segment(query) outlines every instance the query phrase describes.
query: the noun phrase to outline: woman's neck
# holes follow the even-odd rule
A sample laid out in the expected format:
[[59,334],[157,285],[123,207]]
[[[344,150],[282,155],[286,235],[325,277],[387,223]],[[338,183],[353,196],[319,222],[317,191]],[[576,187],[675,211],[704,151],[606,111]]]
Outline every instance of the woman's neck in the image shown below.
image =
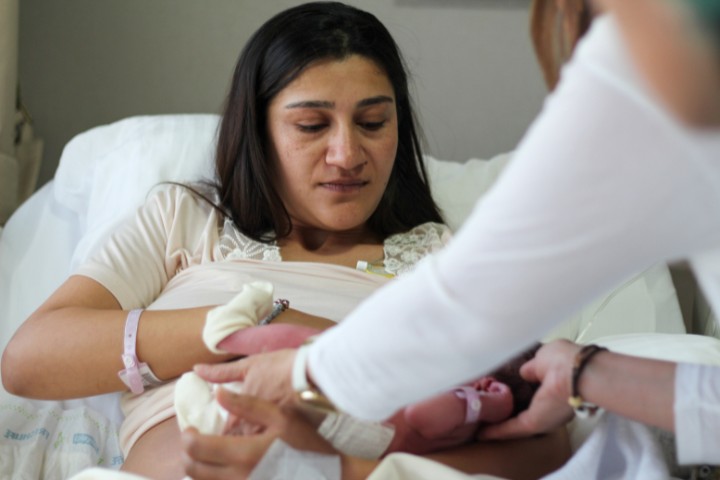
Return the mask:
[[281,248],[294,245],[308,251],[319,253],[325,251],[330,252],[346,250],[361,245],[375,245],[382,244],[382,239],[376,234],[364,226],[357,229],[336,232],[301,226],[293,226],[291,233],[285,238],[278,241],[278,244]]
[[295,227],[288,237],[278,240],[282,258],[286,261],[307,261],[337,264],[355,268],[358,260],[373,261],[383,258],[383,241],[375,234],[366,229],[338,232],[331,232],[299,227]]

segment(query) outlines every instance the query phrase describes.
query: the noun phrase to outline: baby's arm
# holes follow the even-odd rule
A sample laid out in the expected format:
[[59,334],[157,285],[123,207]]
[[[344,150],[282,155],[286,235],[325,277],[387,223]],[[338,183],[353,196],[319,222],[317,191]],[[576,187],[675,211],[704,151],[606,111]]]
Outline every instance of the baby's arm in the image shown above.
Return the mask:
[[321,332],[323,329],[296,324],[286,324],[278,323],[268,325],[251,327],[239,330],[227,337],[218,344],[219,349],[226,352],[239,355],[249,355],[286,348],[296,348],[303,344],[308,338]]
[[[255,281],[244,285],[241,291],[228,303],[215,308],[208,312],[202,336],[204,342],[211,351],[241,355],[248,355],[285,348],[299,347],[308,338],[336,324],[331,320],[290,309],[286,300],[273,300],[273,286],[269,282]],[[262,325],[264,321],[269,323]]]

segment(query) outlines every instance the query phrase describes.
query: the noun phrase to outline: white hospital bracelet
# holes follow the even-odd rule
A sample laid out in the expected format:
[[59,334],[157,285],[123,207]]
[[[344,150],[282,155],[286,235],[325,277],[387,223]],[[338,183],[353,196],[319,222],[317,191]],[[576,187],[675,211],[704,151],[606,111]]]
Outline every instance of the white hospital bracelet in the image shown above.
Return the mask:
[[143,311],[142,309],[136,309],[129,312],[125,325],[124,336],[124,350],[121,356],[125,369],[118,372],[120,379],[129,387],[131,392],[135,394],[139,394],[143,392],[145,386],[157,386],[165,383],[156,377],[148,365],[140,362],[136,354],[137,332],[140,317]]

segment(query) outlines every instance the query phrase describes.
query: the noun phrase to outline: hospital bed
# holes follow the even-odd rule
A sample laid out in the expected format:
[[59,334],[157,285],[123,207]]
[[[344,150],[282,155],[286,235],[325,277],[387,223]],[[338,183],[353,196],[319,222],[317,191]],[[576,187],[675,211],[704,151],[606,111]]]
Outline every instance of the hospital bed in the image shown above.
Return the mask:
[[[212,176],[213,145],[218,123],[216,115],[170,115],[134,117],[92,129],[75,137],[65,146],[55,178],[44,186],[16,211],[0,233],[0,347],[4,347],[18,326],[82,262],[90,256],[119,222],[133,214],[153,185],[166,180],[188,182]],[[119,467],[122,462],[116,431],[122,419],[117,394],[67,401],[29,401],[0,390],[0,479],[62,479],[87,466]],[[668,267],[659,264],[631,278],[587,306],[546,337],[563,337],[583,343],[598,342],[623,351],[659,358],[674,358],[720,363],[720,351],[712,338],[687,335],[676,291]],[[426,157],[433,192],[451,227],[457,229],[478,199],[492,184],[513,155],[505,154],[489,160],[471,159],[461,164]],[[576,428],[573,438],[574,447],[581,443],[588,429]],[[691,356],[685,342],[695,345]]]

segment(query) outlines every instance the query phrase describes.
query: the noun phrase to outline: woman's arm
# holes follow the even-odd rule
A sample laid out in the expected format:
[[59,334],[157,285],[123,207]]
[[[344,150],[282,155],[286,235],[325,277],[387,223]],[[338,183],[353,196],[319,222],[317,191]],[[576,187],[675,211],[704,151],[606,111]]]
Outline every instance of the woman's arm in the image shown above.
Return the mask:
[[[13,394],[34,398],[53,399],[80,397],[127,389],[116,373],[124,368],[122,361],[124,326],[128,312],[121,309],[118,301],[105,287],[88,277],[77,275],[71,277],[42,305],[38,308],[18,330],[7,346],[2,359],[2,377],[5,388]],[[189,370],[197,363],[214,363],[226,360],[238,355],[217,355],[210,352],[200,339],[207,313],[214,305],[195,308],[157,311],[147,310],[143,312],[139,323],[137,339],[137,355],[140,361],[147,363],[159,378],[165,380],[174,378]],[[273,321],[274,328],[284,325],[309,325],[319,328],[334,325],[332,321],[290,309]]]
[[[56,399],[86,396],[127,389],[117,375],[124,367],[122,361],[124,326],[128,312],[122,310],[117,300],[106,288],[90,278],[77,275],[71,277],[25,321],[8,344],[2,358],[2,377],[5,388],[13,394],[35,398]],[[136,350],[139,360],[148,364],[159,379],[171,379],[190,369],[198,361],[215,362],[231,358],[210,353],[200,340],[206,313],[211,307],[164,311],[144,311],[139,322]]]

